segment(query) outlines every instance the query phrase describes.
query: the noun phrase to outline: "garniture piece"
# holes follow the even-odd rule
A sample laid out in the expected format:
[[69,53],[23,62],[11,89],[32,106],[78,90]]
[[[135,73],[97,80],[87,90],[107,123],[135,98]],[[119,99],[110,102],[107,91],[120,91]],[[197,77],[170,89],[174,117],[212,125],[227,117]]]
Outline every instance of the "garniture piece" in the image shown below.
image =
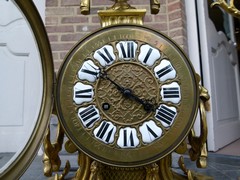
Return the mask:
[[[189,135],[189,142],[192,147],[189,151],[191,159],[197,162],[198,167],[206,167],[206,140],[207,132],[205,112],[205,105],[209,97],[206,89],[199,85],[200,78],[195,72],[190,62],[179,46],[165,35],[148,27],[142,26],[146,10],[138,10],[128,4],[126,0],[115,0],[115,4],[106,10],[99,11],[99,16],[101,20],[102,28],[90,34],[78,42],[67,55],[59,71],[56,87],[55,101],[59,119],[61,126],[69,139],[65,145],[66,150],[71,153],[78,152],[79,168],[75,175],[75,179],[145,179],[149,180],[156,179],[179,179],[183,177],[171,171],[171,153],[174,151],[178,153],[185,153],[187,149],[186,139]],[[201,115],[201,135],[196,137],[192,128],[199,108]],[[199,177],[186,168],[182,156],[179,160],[179,164],[188,179]],[[157,13],[160,6],[159,1],[151,0],[150,4],[152,13]],[[82,14],[88,14],[90,5],[88,1],[83,0],[81,4]],[[62,176],[55,175],[55,179],[62,179],[69,169],[68,163]],[[45,164],[50,167],[52,158],[45,156]],[[62,143],[60,133],[57,142]],[[48,175],[52,173],[49,167],[49,171]]]

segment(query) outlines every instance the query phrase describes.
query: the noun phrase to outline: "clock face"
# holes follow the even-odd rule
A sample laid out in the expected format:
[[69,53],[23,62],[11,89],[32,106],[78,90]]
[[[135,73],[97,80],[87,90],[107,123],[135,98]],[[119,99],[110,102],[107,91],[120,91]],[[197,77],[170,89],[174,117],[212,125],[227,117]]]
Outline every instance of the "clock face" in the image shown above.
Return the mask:
[[142,26],[121,25],[104,28],[89,35],[82,40],[69,52],[59,73],[57,85],[57,107],[61,123],[68,136],[75,144],[78,148],[93,158],[104,163],[117,166],[138,166],[150,163],[162,158],[173,151],[185,138],[194,123],[198,105],[198,86],[195,77],[195,73],[191,65],[186,57],[177,45],[165,36],[158,32]]

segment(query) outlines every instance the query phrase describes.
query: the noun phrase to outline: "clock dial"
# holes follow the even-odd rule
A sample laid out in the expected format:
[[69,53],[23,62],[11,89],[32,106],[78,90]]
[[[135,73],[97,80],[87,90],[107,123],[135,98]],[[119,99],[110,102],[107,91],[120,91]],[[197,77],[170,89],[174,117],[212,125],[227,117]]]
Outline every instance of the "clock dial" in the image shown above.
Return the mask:
[[160,33],[142,26],[121,25],[105,28],[95,32],[79,42],[68,55],[59,73],[57,85],[57,107],[62,125],[70,139],[75,143],[78,148],[86,153],[93,158],[104,163],[119,166],[138,166],[155,161],[165,156],[173,151],[184,139],[194,123],[198,105],[198,86],[195,79],[195,74],[189,61],[176,44]]

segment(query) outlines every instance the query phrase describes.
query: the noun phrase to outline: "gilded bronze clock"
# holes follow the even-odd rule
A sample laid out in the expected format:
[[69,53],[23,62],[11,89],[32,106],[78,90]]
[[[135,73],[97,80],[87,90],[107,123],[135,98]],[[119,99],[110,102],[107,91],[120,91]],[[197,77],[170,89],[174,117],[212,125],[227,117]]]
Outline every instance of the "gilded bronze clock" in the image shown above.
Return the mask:
[[59,72],[56,91],[56,100],[60,121],[66,133],[73,143],[82,151],[94,159],[109,165],[127,167],[145,165],[156,161],[164,157],[173,151],[186,137],[194,122],[198,106],[199,93],[195,73],[189,61],[180,48],[171,40],[160,32],[151,29],[143,26],[133,25],[117,25],[103,28],[87,36],[77,43],[73,49],[69,52]]

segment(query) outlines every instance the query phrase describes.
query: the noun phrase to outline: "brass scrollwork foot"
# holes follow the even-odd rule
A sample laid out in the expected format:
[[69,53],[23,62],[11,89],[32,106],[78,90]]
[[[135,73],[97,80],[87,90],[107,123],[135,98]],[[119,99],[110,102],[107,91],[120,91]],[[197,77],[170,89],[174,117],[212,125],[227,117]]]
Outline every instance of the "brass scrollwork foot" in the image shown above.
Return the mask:
[[195,133],[193,129],[190,132],[188,137],[191,148],[189,151],[189,153],[191,160],[196,161],[197,159],[197,167],[201,168],[205,168],[207,164],[207,160],[206,162],[207,156],[206,144],[207,136],[207,131],[206,112],[206,108],[207,110],[209,109],[208,105],[208,101],[210,98],[210,97],[207,90],[204,87],[200,86],[199,85],[200,95],[200,103],[199,107],[200,111],[200,122],[201,127],[200,131],[200,136],[195,136]]
[[56,142],[52,144],[50,138],[50,127],[48,126],[47,132],[44,139],[43,143],[44,151],[43,159],[44,167],[44,175],[48,177],[52,176],[52,172],[58,171],[60,167],[61,163],[61,161],[58,154],[61,151],[63,142],[64,134],[64,133],[59,123],[58,125],[57,134],[57,138]]
[[75,175],[75,179],[78,180],[89,180],[90,175],[91,173],[91,169],[90,171],[92,159],[83,153],[79,151],[78,156],[78,163],[79,167]]

